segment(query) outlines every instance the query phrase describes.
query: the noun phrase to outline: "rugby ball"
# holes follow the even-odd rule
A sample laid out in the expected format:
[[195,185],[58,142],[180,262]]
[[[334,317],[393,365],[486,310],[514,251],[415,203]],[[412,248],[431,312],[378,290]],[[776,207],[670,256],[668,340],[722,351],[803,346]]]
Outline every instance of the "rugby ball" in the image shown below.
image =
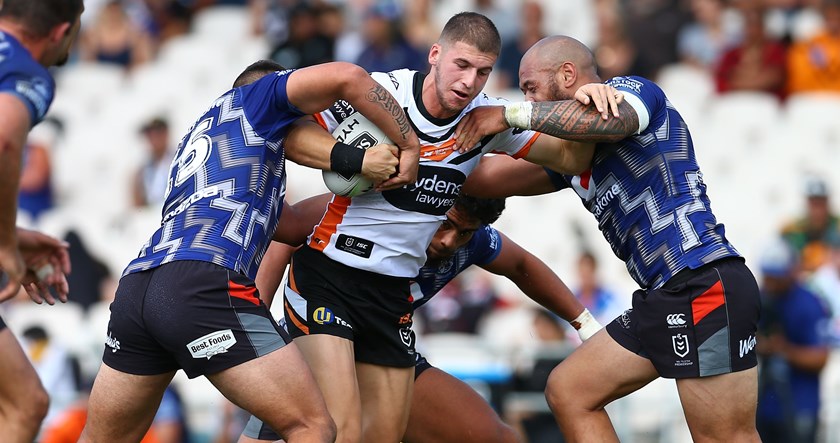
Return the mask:
[[[356,112],[344,119],[335,129],[332,134],[338,141],[360,149],[367,149],[381,143],[392,143],[380,129],[361,114]],[[359,173],[353,174],[349,176],[331,171],[322,171],[324,183],[332,193],[340,196],[353,197],[369,191],[374,188],[374,183]]]

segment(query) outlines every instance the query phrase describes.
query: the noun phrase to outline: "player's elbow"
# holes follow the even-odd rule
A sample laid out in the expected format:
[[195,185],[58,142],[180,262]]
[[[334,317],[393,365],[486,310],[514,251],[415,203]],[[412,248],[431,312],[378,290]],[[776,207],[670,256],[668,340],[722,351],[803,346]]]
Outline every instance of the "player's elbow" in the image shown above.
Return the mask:
[[370,78],[369,73],[359,66],[355,64],[346,62],[335,62],[336,73],[340,79],[341,86],[343,91],[343,96],[345,96],[352,92],[354,88],[358,88],[360,84]]

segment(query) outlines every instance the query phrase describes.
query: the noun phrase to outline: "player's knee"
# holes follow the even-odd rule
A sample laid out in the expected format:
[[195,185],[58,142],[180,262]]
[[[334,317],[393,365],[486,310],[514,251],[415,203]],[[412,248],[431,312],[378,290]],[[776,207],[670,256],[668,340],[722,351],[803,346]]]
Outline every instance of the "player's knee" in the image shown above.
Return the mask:
[[49,397],[46,391],[39,384],[38,388],[27,394],[26,398],[19,403],[18,410],[22,423],[28,428],[38,428],[47,414],[49,407]]
[[570,378],[565,376],[561,367],[559,366],[552,370],[549,376],[546,384],[545,393],[546,400],[552,411],[556,413],[563,410],[562,409],[569,403],[568,394],[572,387],[568,385],[568,379]]
[[336,441],[338,431],[336,424],[329,414],[323,414],[316,417],[311,417],[309,425],[310,429],[314,430],[314,434],[317,435],[317,441],[328,442],[332,443]]

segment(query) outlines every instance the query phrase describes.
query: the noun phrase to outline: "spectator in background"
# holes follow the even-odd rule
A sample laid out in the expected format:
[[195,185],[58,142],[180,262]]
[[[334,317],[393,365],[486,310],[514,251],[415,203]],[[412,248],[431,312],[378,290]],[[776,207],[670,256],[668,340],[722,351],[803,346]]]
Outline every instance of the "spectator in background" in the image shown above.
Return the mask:
[[52,176],[52,167],[51,160],[52,152],[63,131],[63,126],[60,121],[49,116],[41,124],[34,128],[30,133],[23,151],[23,159],[18,200],[18,209],[29,214],[33,220],[37,220],[41,213],[53,207]]
[[596,3],[596,15],[598,34],[598,45],[594,52],[599,71],[604,79],[618,76],[628,75],[637,56],[636,48],[628,36],[625,26],[623,12],[618,0],[601,0]]
[[400,10],[398,6],[392,3],[377,3],[370,7],[366,12],[362,28],[365,44],[357,59],[356,63],[370,72],[388,72],[404,68],[423,72],[427,72],[427,57],[425,51],[421,52],[410,45],[403,35],[400,26]]
[[110,301],[112,293],[106,297],[105,287],[112,286],[114,282],[109,269],[102,261],[91,253],[79,234],[74,230],[69,230],[64,238],[69,246],[69,259],[72,266],[73,272],[66,277],[71,289],[71,303],[79,304],[86,311],[92,305],[101,301]]
[[[534,338],[537,343],[532,366],[526,371],[518,371],[513,382],[513,389],[520,392],[542,392],[546,385],[550,373],[571,351],[573,347],[567,341],[566,329],[560,318],[546,309],[534,309],[533,325]],[[506,420],[530,443],[561,443],[565,441],[550,411],[538,412],[531,410],[521,411],[513,409],[506,416]]]
[[840,234],[840,218],[831,211],[828,186],[824,180],[814,177],[809,177],[805,183],[806,211],[804,216],[783,227],[781,234],[801,259],[801,270],[806,274],[810,274],[826,261],[828,249],[827,243]]
[[152,41],[148,33],[130,20],[120,0],[112,0],[101,9],[97,18],[93,25],[83,30],[80,41],[79,49],[82,60],[114,64],[129,69],[140,65],[152,59]]
[[288,39],[272,50],[271,59],[288,69],[306,67],[321,63],[332,61],[333,57],[333,43],[330,39],[319,33],[316,11],[306,3],[300,3],[292,8],[288,13]]
[[740,340],[740,349],[742,354],[755,346],[762,365],[759,381],[759,403],[757,411],[757,427],[764,443],[803,443],[815,441],[820,407],[820,373],[827,362],[828,350],[826,333],[827,311],[819,299],[797,281],[796,274],[797,265],[795,252],[784,241],[776,241],[765,253],[761,260],[761,270],[763,275],[762,294],[763,306],[757,337],[750,337]]
[[519,89],[519,62],[526,51],[538,41],[545,37],[542,6],[537,1],[525,1],[521,7],[521,31],[515,39],[507,41],[503,40],[503,45],[496,66],[496,87],[501,90],[512,88]]
[[726,6],[723,0],[691,0],[691,5],[694,21],[681,29],[678,38],[678,48],[681,61],[696,66],[710,70],[715,67],[726,49],[737,44],[740,34],[739,29],[726,19]]
[[630,71],[637,75],[648,78],[655,78],[660,68],[678,61],[677,36],[680,30],[690,20],[690,15],[684,6],[683,0],[648,0],[644,1],[620,0],[620,4],[625,12],[625,28],[634,47],[637,48],[636,57]]
[[415,0],[405,3],[405,8],[403,28],[405,37],[409,44],[413,47],[423,51],[427,48],[430,48],[436,41],[435,37],[440,33],[441,29],[434,21],[432,16],[433,6],[436,6],[434,0]]
[[170,164],[172,160],[172,153],[169,149],[169,129],[167,121],[161,117],[156,117],[144,125],[141,130],[147,142],[148,152],[148,157],[145,164],[139,169],[135,175],[132,188],[132,199],[135,207],[153,207],[158,208],[163,204],[165,197]]
[[602,284],[598,275],[598,261],[590,251],[584,251],[579,255],[577,268],[578,274],[578,286],[573,293],[601,324],[608,324],[630,306],[629,300],[623,304],[619,302],[615,294]]
[[764,8],[755,6],[746,6],[741,9],[744,22],[744,29],[743,40],[741,44],[731,48],[724,53],[716,69],[715,73],[718,92],[723,93],[734,91],[753,91],[766,92],[783,98],[785,89],[786,59],[786,48],[781,42],[771,39],[766,33],[764,21]]
[[812,275],[809,281],[811,289],[822,298],[826,305],[828,306],[832,316],[829,327],[829,335],[833,346],[840,347],[840,234],[830,239],[828,243],[829,249],[828,258]]
[[[139,443],[189,443],[189,432],[186,424],[184,408],[179,396],[173,385],[169,385],[164,392],[160,405],[150,428]],[[71,405],[62,411],[54,421],[45,427],[39,443],[78,443],[87,418],[90,386],[83,395]]]
[[824,0],[821,10],[823,16],[825,28],[823,32],[806,41],[793,44],[789,52],[787,64],[788,74],[788,80],[787,87],[790,94],[819,91],[829,91],[840,92],[840,0]]

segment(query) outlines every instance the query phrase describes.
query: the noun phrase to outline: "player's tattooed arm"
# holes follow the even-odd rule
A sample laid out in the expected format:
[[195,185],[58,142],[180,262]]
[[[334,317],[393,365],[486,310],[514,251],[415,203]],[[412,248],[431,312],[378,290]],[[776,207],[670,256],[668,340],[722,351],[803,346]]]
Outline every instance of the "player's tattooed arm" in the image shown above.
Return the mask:
[[393,118],[399,128],[403,141],[408,140],[409,136],[412,132],[407,117],[400,106],[389,92],[383,87],[377,83],[370,89],[366,95],[367,100],[374,103],[379,103]]
[[565,101],[531,103],[530,129],[546,134],[569,140],[588,142],[615,142],[635,133],[639,127],[638,116],[632,106],[626,103],[619,104],[619,116],[604,119],[594,106],[587,106],[573,100]]

